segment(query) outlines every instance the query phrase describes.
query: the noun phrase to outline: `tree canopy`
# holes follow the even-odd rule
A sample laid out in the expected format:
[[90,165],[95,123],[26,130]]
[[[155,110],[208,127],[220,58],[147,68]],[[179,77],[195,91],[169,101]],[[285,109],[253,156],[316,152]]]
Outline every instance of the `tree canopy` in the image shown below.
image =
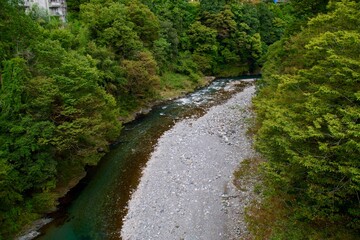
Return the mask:
[[[307,221],[321,226],[322,222],[335,225],[338,231],[328,230],[327,239],[344,238],[339,235],[341,227],[354,232],[359,231],[359,218],[360,164],[359,160],[360,152],[359,98],[360,88],[360,49],[359,12],[360,4],[354,1],[342,1],[333,5],[334,9],[325,14],[320,14],[310,20],[302,31],[277,43],[270,47],[266,63],[263,69],[264,76],[259,87],[259,93],[255,101],[259,129],[256,138],[256,146],[268,161],[265,169],[269,186],[291,204],[294,218],[298,221]],[[310,233],[301,233],[308,237]],[[353,239],[349,235],[347,239]]]
[[[58,197],[62,196],[66,188],[83,174],[87,165],[95,165],[106,152],[110,143],[116,139],[121,129],[122,120],[143,106],[159,99],[162,91],[171,91],[171,86],[191,85],[193,89],[201,83],[200,79],[202,75],[230,76],[258,72],[262,63],[261,58],[270,44],[278,40],[285,29],[288,12],[284,6],[265,3],[251,4],[240,1],[202,1],[198,2],[161,0],[119,0],[68,0],[68,20],[65,24],[38,8],[33,8],[26,14],[20,1],[0,0],[0,184],[0,239],[10,239],[26,225],[43,214],[55,209]],[[161,84],[174,79],[179,82],[175,84]]]

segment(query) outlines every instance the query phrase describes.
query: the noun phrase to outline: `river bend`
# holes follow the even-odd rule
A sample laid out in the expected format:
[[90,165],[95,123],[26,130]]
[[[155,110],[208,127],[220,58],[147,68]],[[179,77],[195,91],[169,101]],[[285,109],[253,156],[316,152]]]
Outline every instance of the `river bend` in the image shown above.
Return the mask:
[[124,239],[138,240],[145,239],[205,239],[210,240],[235,239],[245,234],[237,228],[230,229],[241,215],[236,217],[235,212],[241,211],[241,198],[230,202],[228,197],[239,198],[239,192],[233,187],[233,173],[241,160],[255,156],[250,141],[246,135],[247,127],[245,123],[250,116],[251,98],[254,92],[254,87],[248,87],[242,92],[235,95],[225,103],[212,107],[206,114],[199,118],[190,118],[177,123],[159,139],[157,146],[145,168],[139,186],[132,196],[121,234]]
[[86,178],[62,200],[63,204],[59,211],[49,216],[54,219],[51,223],[42,228],[37,240],[119,240],[121,235],[126,239],[220,239],[225,236],[231,236],[230,232],[246,233],[246,228],[237,219],[242,213],[247,197],[234,191],[231,181],[232,173],[241,160],[252,155],[250,140],[246,136],[246,122],[250,114],[249,108],[254,90],[252,86],[253,79],[217,79],[208,86],[184,97],[156,106],[149,114],[126,125],[117,142],[96,168],[90,170]]

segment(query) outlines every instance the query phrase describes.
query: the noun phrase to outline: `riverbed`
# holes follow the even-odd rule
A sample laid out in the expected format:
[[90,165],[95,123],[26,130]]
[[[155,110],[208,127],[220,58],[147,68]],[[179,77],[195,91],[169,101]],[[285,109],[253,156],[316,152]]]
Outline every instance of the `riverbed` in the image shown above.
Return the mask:
[[[161,213],[184,213],[191,212],[182,206],[178,207],[179,203],[195,201],[191,208],[201,207],[200,212],[206,213],[206,218],[215,217],[214,213],[219,213],[219,205],[215,205],[213,210],[204,208],[203,201],[214,201],[220,197],[222,204],[221,211],[230,213],[219,217],[235,215],[229,218],[240,215],[243,208],[240,198],[245,198],[232,190],[231,181],[232,172],[242,159],[250,155],[251,144],[244,134],[246,130],[246,120],[249,116],[250,99],[254,91],[252,84],[253,79],[246,79],[218,79],[206,87],[179,99],[171,101],[155,107],[150,113],[126,125],[118,141],[112,146],[110,151],[96,168],[89,170],[86,178],[62,200],[63,203],[59,211],[49,216],[54,219],[51,223],[42,228],[38,239],[45,240],[112,239],[120,239],[120,233],[127,234],[126,225],[128,221],[138,221],[133,217],[134,201],[146,208],[152,208],[151,201],[142,203],[136,200],[129,199],[143,199],[144,195],[143,186],[153,164],[153,159],[164,155],[163,161],[172,159],[182,162],[178,169],[192,174],[188,176],[195,176],[199,170],[207,165],[206,159],[218,159],[219,163],[211,162],[213,165],[208,172],[200,173],[204,180],[185,178],[173,169],[176,165],[166,163],[161,170],[155,170],[154,176],[157,176],[159,187],[174,190],[175,195],[171,192],[161,192],[158,197],[166,199],[170,195],[168,203],[173,202],[163,209],[157,208]],[[154,235],[141,238],[146,235],[135,236],[132,232],[123,238],[138,239],[155,239]],[[205,228],[199,228],[194,232],[184,236],[190,239],[200,233]],[[236,228],[238,232],[246,232],[237,224],[232,227],[233,220],[227,228]],[[159,215],[155,215],[150,218],[140,221],[136,226],[143,227],[141,221],[149,221]],[[192,162],[197,158],[202,159],[203,166]],[[179,194],[179,202],[175,198],[177,189],[184,189]],[[215,228],[222,234],[227,234],[225,228]],[[226,207],[234,202],[234,212]],[[161,172],[172,176],[159,176],[155,172]],[[181,230],[186,228],[178,224],[174,228]],[[191,142],[191,156],[186,154],[189,148]],[[166,153],[162,149],[169,148],[172,152]],[[210,200],[203,198],[195,199],[203,195]],[[166,223],[160,228],[167,229]],[[169,166],[169,170],[164,170],[165,166]],[[213,196],[204,194],[213,192]],[[155,238],[158,239],[173,239],[175,238]],[[191,217],[197,213],[193,210]],[[246,146],[246,151],[240,150]],[[194,193],[193,198],[188,193]],[[194,130],[192,134],[186,132]],[[145,217],[152,214],[146,213]],[[201,141],[201,145],[195,145]],[[189,169],[184,168],[189,165]],[[220,146],[223,150],[219,151]]]
[[252,86],[235,95],[225,103],[215,106],[208,110],[206,114],[199,118],[189,118],[177,123],[159,139],[157,146],[145,168],[138,188],[132,195],[121,233],[123,239],[139,240],[144,239],[205,239],[209,240],[230,239],[238,239],[247,235],[246,227],[240,212],[249,201],[233,186],[233,172],[242,160],[254,157],[251,141],[246,135],[247,127],[246,122],[251,116],[250,108],[254,87]]

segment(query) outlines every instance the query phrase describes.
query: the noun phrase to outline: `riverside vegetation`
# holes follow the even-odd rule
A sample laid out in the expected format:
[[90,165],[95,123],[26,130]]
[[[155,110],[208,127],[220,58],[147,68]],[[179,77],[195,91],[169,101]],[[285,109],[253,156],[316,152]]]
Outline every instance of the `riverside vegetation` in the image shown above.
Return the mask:
[[0,0],[0,239],[10,239],[29,223],[56,208],[58,198],[84,174],[87,165],[96,165],[120,132],[122,121],[139,109],[163,98],[172,97],[200,86],[204,75],[231,76],[260,71],[262,65],[263,78],[258,84],[258,94],[253,103],[257,116],[255,128],[255,146],[266,159],[262,173],[264,186],[262,202],[255,204],[249,211],[250,226],[258,239],[355,239],[359,234],[360,147],[359,140],[360,58],[359,1],[295,0],[282,4],[274,4],[270,1],[212,0],[189,1],[185,0],[67,0],[69,15],[65,24],[35,8],[26,15],[18,0]]
[[0,197],[0,239],[9,239],[34,220],[55,209],[59,198],[84,175],[86,166],[96,165],[108,149],[108,145],[117,138],[121,130],[122,121],[138,109],[166,97],[172,97],[181,92],[189,91],[201,85],[203,75],[232,76],[258,71],[262,63],[261,58],[271,44],[278,40],[290,19],[288,6],[262,2],[254,4],[237,1],[217,1],[203,0],[199,2],[160,0],[67,0],[69,15],[66,23],[60,22],[36,7],[26,14],[20,0],[0,0]]
[[256,239],[359,239],[360,232],[360,111],[360,1],[294,1],[295,16],[300,15],[287,34],[269,48],[263,70],[263,80],[258,82],[258,94],[254,101],[257,118],[255,144],[266,160],[261,171],[264,185],[262,202],[253,205],[249,210],[248,218]]

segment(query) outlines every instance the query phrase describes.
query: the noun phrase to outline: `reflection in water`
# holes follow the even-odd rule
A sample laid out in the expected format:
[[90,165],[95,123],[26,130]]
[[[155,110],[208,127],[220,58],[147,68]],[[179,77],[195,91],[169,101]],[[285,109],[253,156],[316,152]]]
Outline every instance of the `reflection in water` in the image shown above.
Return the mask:
[[[54,214],[56,219],[42,230],[42,235],[36,239],[47,240],[70,240],[119,239],[122,223],[122,219],[126,214],[126,206],[132,191],[136,188],[140,178],[142,169],[145,165],[158,139],[165,131],[169,129],[178,121],[186,117],[199,117],[210,107],[229,98],[233,92],[224,90],[232,89],[231,83],[234,79],[218,79],[205,88],[199,90],[187,96],[156,107],[147,115],[131,123],[126,124],[118,141],[97,167],[89,170],[88,176],[70,193],[71,202],[60,211]],[[247,81],[242,80],[243,84],[235,87],[242,88]]]

